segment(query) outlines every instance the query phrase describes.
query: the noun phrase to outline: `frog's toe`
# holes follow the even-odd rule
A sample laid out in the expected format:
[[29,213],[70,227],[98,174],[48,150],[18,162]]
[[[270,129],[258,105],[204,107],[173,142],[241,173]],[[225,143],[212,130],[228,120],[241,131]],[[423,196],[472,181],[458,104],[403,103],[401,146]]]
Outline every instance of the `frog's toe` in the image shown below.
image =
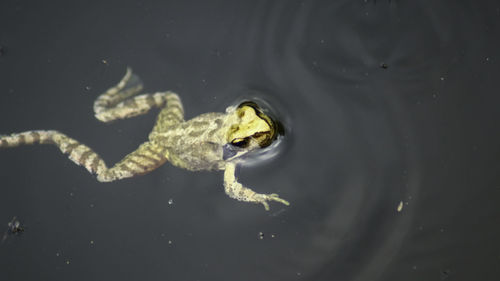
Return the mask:
[[261,203],[264,207],[266,211],[269,211],[270,210],[269,206],[268,201],[275,201],[283,204],[287,206],[291,204],[287,201],[281,198],[280,198],[278,194],[258,194],[255,199],[256,199],[256,202]]
[[271,200],[282,203],[283,204],[288,206],[291,204],[288,201],[281,198],[280,198],[278,194],[272,193],[274,194],[269,194],[268,196],[268,200]]
[[260,203],[264,206],[265,210],[268,211],[270,210],[269,204],[265,201],[261,201]]

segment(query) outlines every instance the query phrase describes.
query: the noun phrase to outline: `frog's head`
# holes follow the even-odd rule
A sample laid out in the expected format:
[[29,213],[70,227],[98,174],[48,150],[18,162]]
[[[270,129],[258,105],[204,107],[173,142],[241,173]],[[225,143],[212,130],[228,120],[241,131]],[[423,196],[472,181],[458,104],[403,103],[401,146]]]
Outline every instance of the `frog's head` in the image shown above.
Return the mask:
[[231,159],[239,157],[251,151],[271,145],[278,135],[283,134],[283,126],[264,112],[255,102],[247,101],[242,103],[230,112],[228,130],[226,133],[226,144],[224,159]]

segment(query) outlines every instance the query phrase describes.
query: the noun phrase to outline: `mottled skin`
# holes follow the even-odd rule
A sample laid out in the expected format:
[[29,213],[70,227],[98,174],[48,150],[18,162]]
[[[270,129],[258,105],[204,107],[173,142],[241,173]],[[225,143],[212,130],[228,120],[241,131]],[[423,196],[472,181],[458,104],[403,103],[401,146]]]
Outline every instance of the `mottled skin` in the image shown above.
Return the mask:
[[13,147],[24,144],[54,144],[74,162],[85,167],[90,172],[96,174],[99,181],[106,182],[147,173],[157,168],[167,161],[176,166],[194,171],[201,170],[224,170],[224,182],[225,192],[231,197],[241,201],[259,203],[269,210],[268,201],[274,201],[289,205],[287,201],[274,194],[259,194],[239,183],[235,175],[235,171],[243,156],[249,152],[269,146],[277,137],[279,124],[267,116],[254,102],[245,102],[237,106],[229,106],[224,113],[205,113],[185,122],[183,107],[178,95],[170,91],[138,95],[142,89],[141,81],[129,68],[122,80],[97,98],[94,104],[95,117],[104,122],[132,117],[145,113],[155,106],[161,108],[155,125],[147,141],[112,167],[108,168],[100,156],[87,146],[57,131],[49,130],[38,130],[12,134],[8,136],[0,136],[0,147]]

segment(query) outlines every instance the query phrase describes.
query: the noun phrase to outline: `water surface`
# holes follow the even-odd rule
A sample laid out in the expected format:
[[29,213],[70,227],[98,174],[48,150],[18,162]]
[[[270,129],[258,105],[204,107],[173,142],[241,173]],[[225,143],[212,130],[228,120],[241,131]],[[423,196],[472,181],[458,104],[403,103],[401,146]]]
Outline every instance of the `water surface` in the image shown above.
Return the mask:
[[260,206],[237,202],[223,194],[222,173],[185,171],[167,164],[146,176],[103,184],[50,146],[32,146],[0,151],[1,187],[0,222],[5,228],[15,215],[25,226],[24,234],[8,237],[0,246],[0,280],[459,280],[497,280],[500,249],[497,202],[500,195],[498,105],[500,7],[496,2],[448,1],[413,3],[402,1],[245,1],[192,2],[174,1],[160,4],[138,1],[75,4],[7,1],[0,10],[0,134],[33,129],[58,129],[95,149],[111,165],[145,140],[154,123],[156,113],[103,125],[93,118],[92,100],[122,77],[126,67],[131,65],[144,82],[147,91],[173,90],[181,95],[188,119],[204,112],[220,111],[239,98],[253,92],[271,103],[287,126],[282,152],[271,161],[241,169],[240,181],[259,192],[276,193],[291,202],[291,207],[273,204],[269,213]]

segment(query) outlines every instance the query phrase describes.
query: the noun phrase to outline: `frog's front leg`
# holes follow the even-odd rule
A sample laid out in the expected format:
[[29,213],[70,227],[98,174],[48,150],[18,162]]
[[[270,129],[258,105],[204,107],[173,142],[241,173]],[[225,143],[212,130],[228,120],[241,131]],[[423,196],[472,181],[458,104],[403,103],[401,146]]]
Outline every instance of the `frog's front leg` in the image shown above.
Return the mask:
[[274,201],[279,202],[288,206],[289,202],[281,198],[279,198],[278,194],[263,194],[257,193],[239,183],[237,179],[235,174],[236,170],[236,163],[227,163],[225,167],[224,180],[224,185],[226,194],[232,198],[236,199],[240,201],[258,203],[263,204],[265,209],[268,211],[269,209],[268,201]]

